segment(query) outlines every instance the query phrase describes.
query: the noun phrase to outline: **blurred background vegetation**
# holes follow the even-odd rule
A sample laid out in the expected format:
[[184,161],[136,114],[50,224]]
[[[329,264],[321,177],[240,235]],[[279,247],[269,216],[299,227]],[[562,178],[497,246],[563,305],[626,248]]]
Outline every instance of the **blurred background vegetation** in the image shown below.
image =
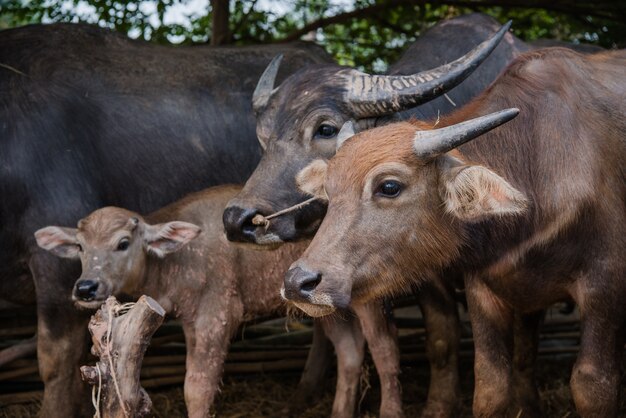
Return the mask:
[[88,22],[125,33],[132,37],[159,43],[192,44],[248,44],[278,42],[299,39],[312,40],[324,46],[341,64],[355,66],[370,71],[384,71],[421,32],[442,19],[476,11],[491,15],[501,22],[512,19],[514,33],[525,41],[532,41],[543,38],[598,45],[607,48],[626,48],[626,0],[552,0],[548,1],[528,0],[235,0],[168,0],[148,1],[88,0],[0,0],[0,29],[35,23],[68,22]]

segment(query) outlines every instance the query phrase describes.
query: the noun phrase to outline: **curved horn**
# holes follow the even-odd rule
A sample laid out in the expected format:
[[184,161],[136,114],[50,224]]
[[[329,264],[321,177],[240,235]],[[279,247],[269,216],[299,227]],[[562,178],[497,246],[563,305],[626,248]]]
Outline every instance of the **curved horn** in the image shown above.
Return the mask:
[[345,100],[352,108],[357,117],[362,118],[386,115],[410,108],[433,99],[443,94],[459,84],[469,76],[490,54],[494,50],[511,26],[510,20],[495,34],[462,57],[452,62],[430,70],[411,75],[382,76],[376,75],[369,75],[352,69],[348,74],[347,89]]
[[337,136],[337,140],[336,147],[337,151],[341,147],[346,140],[355,135],[355,130],[354,125],[352,121],[348,121],[343,124]]
[[438,129],[421,131],[417,131],[414,138],[413,147],[414,151],[419,158],[427,160],[449,151],[493,129],[515,118],[519,113],[519,109],[515,108],[510,108],[446,127]]
[[265,107],[273,91],[275,81],[283,55],[280,54],[273,58],[261,76],[253,94],[252,103],[254,112],[257,113]]

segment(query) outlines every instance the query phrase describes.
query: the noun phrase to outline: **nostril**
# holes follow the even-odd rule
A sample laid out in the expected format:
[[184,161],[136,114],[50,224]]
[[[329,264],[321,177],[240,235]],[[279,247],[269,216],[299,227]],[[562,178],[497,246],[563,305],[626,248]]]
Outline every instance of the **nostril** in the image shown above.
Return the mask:
[[93,299],[96,295],[98,287],[98,282],[91,280],[83,280],[76,284],[76,295],[82,299]]
[[223,214],[223,221],[227,238],[232,241],[241,242],[254,242],[257,226],[252,223],[252,219],[257,215],[258,211],[254,209],[232,206],[226,208]]
[[250,216],[243,221],[242,226],[241,228],[244,233],[254,233],[257,227],[258,226],[253,224],[252,219],[256,216],[256,212]]
[[303,291],[309,293],[313,291],[318,286],[322,279],[322,275],[319,273],[315,275],[315,276],[304,279],[301,283],[300,287],[301,291]]

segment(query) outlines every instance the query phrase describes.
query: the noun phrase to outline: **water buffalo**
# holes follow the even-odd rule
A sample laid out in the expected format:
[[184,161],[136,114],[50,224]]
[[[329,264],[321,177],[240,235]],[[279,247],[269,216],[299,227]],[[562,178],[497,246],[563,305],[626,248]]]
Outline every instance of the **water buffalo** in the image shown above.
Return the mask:
[[273,56],[283,52],[286,63],[280,78],[306,65],[331,61],[320,48],[303,44],[238,48],[185,47],[170,48],[133,40],[93,26],[56,24],[29,26],[0,32],[0,210],[0,282],[2,298],[18,303],[38,303],[38,354],[40,371],[45,387],[41,415],[65,417],[90,415],[88,411],[79,411],[89,404],[85,385],[80,382],[77,365],[88,351],[86,329],[88,313],[78,314],[69,296],[75,280],[80,274],[78,263],[59,260],[37,247],[32,234],[42,226],[52,224],[73,224],[92,210],[105,205],[118,205],[144,212],[151,211],[192,191],[216,184],[245,181],[261,157],[250,104],[256,82]]
[[[240,194],[230,202],[224,214],[225,229],[230,240],[270,246],[311,237],[324,216],[326,205],[319,201],[274,219],[268,226],[257,226],[251,220],[259,214],[267,215],[306,199],[297,188],[295,178],[298,171],[317,158],[328,158],[334,155],[338,129],[346,120],[356,120],[360,128],[383,124],[397,118],[422,117],[438,117],[467,102],[490,84],[513,58],[530,47],[503,29],[493,38],[500,25],[491,18],[477,13],[441,22],[423,34],[389,70],[389,76],[369,76],[352,69],[331,65],[309,67],[297,72],[274,89],[273,75],[278,67],[270,65],[260,81],[254,98],[257,117],[257,135],[264,149],[262,160]],[[459,385],[457,365],[457,356],[460,333],[453,286],[448,280],[422,286],[417,296],[428,328],[427,351],[431,364],[431,381],[428,400],[423,416],[453,416],[458,403]],[[393,337],[367,323],[361,323],[379,374],[384,381],[396,382],[399,359]],[[400,402],[399,390],[382,393],[381,411],[388,410]],[[375,305],[359,305],[360,314],[374,319],[381,310]],[[432,71],[433,68],[453,61],[491,36],[492,38],[454,65]],[[461,82],[444,97],[443,93]],[[382,389],[395,387],[390,382]],[[422,72],[414,76],[397,77]],[[503,41],[496,47],[501,36]],[[376,323],[385,323],[381,318]]]
[[[292,266],[285,279],[284,295],[303,307],[312,302],[323,305],[324,313],[405,289],[410,284],[422,284],[448,266],[463,272],[475,343],[475,391],[473,408],[475,416],[520,415],[509,407],[516,391],[512,376],[513,317],[517,315],[532,334],[538,312],[558,301],[576,302],[581,312],[581,346],[571,377],[571,388],[578,413],[584,417],[617,417],[624,341],[626,283],[623,250],[626,246],[626,173],[623,162],[626,157],[626,50],[584,56],[566,49],[554,48],[524,54],[479,98],[450,116],[435,122],[403,122],[367,131],[347,140],[330,162],[316,161],[298,176],[307,191],[329,199],[327,215],[303,257]],[[487,132],[517,115],[521,116],[501,127]]]
[[[80,307],[97,308],[111,295],[128,295],[134,298],[146,294],[156,299],[170,316],[180,319],[185,333],[187,352],[184,392],[189,417],[209,417],[218,388],[230,340],[243,321],[270,315],[284,315],[286,306],[279,293],[284,275],[290,264],[305,250],[306,242],[286,245],[272,252],[243,249],[227,241],[221,227],[222,211],[226,204],[242,188],[237,186],[217,186],[191,195],[145,217],[125,209],[110,206],[96,210],[78,222],[78,229],[52,226],[38,230],[35,235],[41,247],[61,257],[81,259],[82,273],[73,289],[72,298]],[[360,368],[364,353],[362,344],[351,344],[352,322],[342,320],[321,321],[336,347],[341,368],[356,376]],[[337,397],[351,398],[357,386],[352,379],[344,379],[340,372]],[[353,416],[354,410],[342,411],[343,416]],[[340,403],[350,406],[345,400]]]

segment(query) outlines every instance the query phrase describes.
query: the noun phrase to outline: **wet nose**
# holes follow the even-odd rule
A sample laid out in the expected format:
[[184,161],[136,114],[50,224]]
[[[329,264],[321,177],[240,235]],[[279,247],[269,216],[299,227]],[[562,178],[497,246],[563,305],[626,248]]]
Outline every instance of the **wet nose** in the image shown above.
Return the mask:
[[98,287],[98,282],[91,280],[82,280],[77,282],[75,292],[76,296],[81,299],[87,301],[91,300],[95,298]]
[[285,297],[290,300],[308,302],[312,293],[322,280],[322,274],[318,272],[312,272],[299,267],[295,267],[290,269],[287,273],[284,281]]
[[228,240],[236,242],[255,242],[255,233],[257,226],[252,223],[252,219],[257,215],[258,211],[254,209],[237,207],[238,206],[229,206],[224,210],[223,217],[223,223]]

